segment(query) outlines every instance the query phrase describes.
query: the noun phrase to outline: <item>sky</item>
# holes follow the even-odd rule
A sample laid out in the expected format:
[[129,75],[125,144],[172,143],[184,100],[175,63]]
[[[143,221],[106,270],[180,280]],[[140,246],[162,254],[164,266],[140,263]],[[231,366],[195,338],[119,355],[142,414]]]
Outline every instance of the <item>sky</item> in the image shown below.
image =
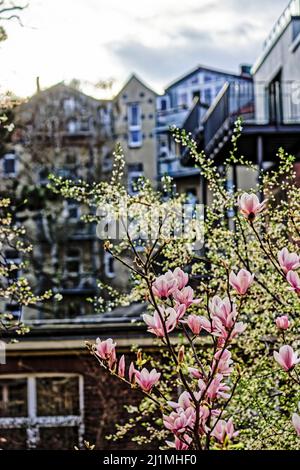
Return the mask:
[[[79,0],[28,0],[29,6],[21,14],[23,28],[15,21],[2,23],[6,28],[8,39],[0,45],[0,87],[8,89],[23,97],[32,95],[35,91],[36,77],[40,77],[41,88],[45,88],[63,80],[68,82],[74,78],[82,80],[84,91],[98,97],[104,94],[92,85],[101,80],[114,79],[112,93],[116,93],[130,74],[135,72],[150,86],[160,93],[172,81],[200,64],[230,71],[237,72],[241,63],[253,63],[260,53],[263,43],[275,22],[289,2],[285,0]],[[19,4],[28,2],[18,0]]]

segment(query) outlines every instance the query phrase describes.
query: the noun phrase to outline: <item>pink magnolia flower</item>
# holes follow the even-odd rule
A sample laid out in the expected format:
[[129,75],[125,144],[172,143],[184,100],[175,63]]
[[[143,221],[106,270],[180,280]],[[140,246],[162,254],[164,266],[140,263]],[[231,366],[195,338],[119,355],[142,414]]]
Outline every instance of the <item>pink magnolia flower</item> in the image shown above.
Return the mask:
[[192,377],[196,379],[199,379],[203,377],[203,376],[202,372],[197,369],[192,367],[188,367],[188,371],[191,376]]
[[177,288],[177,282],[171,271],[169,271],[165,274],[160,276],[153,282],[152,287],[152,291],[154,295],[160,298],[168,298]]
[[173,292],[173,298],[180,304],[184,304],[187,309],[190,305],[199,303],[201,299],[194,299],[194,291],[190,286],[188,286],[179,291],[178,289]]
[[287,316],[285,315],[278,317],[275,321],[277,328],[283,330],[287,330],[289,328],[290,324],[290,322]]
[[115,349],[116,345],[111,338],[101,341],[100,338],[97,338],[96,343],[96,354],[102,359],[111,363],[114,363],[116,359],[116,353]]
[[[163,323],[159,314],[156,310],[153,315],[145,314],[144,313],[143,318],[144,322],[148,325],[148,331],[154,334],[158,337],[165,337],[165,332],[163,327]],[[176,310],[170,307],[166,309],[159,307],[161,315],[165,320],[165,326],[168,333],[174,330],[177,324],[177,314]]]
[[225,349],[223,352],[223,350],[219,350],[214,356],[214,360],[212,365],[212,369],[213,371],[216,366],[216,372],[223,375],[223,376],[227,376],[231,374],[233,370],[232,366],[233,362],[231,358],[231,354],[229,350]]
[[286,247],[284,248],[278,252],[278,260],[281,267],[286,274],[288,271],[297,269],[300,265],[300,257],[294,252],[289,252],[287,248]]
[[135,371],[135,375],[136,383],[140,386],[142,390],[146,392],[150,392],[153,386],[157,384],[160,378],[161,374],[156,371],[156,369],[152,369],[150,373],[146,368],[143,368],[142,371]]
[[300,359],[297,354],[293,349],[292,347],[288,345],[283,345],[279,350],[279,351],[280,352],[274,351],[274,358],[278,363],[285,371],[289,371],[293,369],[300,361]]
[[184,288],[187,285],[189,278],[188,274],[186,273],[178,267],[174,270],[173,275],[177,282],[177,288],[180,290]]
[[258,198],[255,194],[253,194],[243,193],[238,199],[238,203],[240,211],[246,219],[252,221],[255,219],[256,215],[260,213],[265,207],[267,200],[264,200],[261,204]]
[[239,434],[236,431],[235,432],[233,422],[231,417],[227,422],[224,420],[220,419],[215,426],[213,430],[212,435],[213,436],[221,443],[223,443],[227,435],[230,440],[231,440]]
[[298,414],[294,413],[293,412],[292,419],[292,423],[295,429],[298,436],[300,437],[300,416]]
[[[187,324],[190,329],[194,335],[199,335],[203,327],[203,318],[206,320],[205,318],[200,316],[192,314],[188,316],[187,320]],[[204,322],[204,323],[205,324],[207,322]]]
[[210,399],[213,400],[216,398],[220,397],[225,398],[229,398],[230,395],[227,392],[231,389],[226,384],[222,383],[223,378],[223,374],[217,374],[208,387],[204,380],[200,379],[199,378],[198,384],[199,388],[202,393],[206,390],[205,396]]
[[174,448],[177,450],[188,450],[192,441],[192,438],[186,434],[179,438],[176,436],[175,435],[175,440],[174,442],[166,441],[166,443],[170,448]]
[[176,314],[177,322],[185,315],[186,311],[186,305],[182,304],[175,303],[177,304],[174,307]]
[[300,294],[300,279],[298,273],[294,271],[289,271],[287,274],[286,278],[291,287],[290,286],[290,290],[292,290],[299,294]]
[[246,330],[247,326],[245,323],[241,322],[237,322],[235,325],[233,330],[230,336],[230,339],[232,339],[236,337],[237,335],[242,333]]
[[228,329],[232,328],[237,315],[235,304],[231,305],[230,299],[227,297],[222,300],[219,296],[214,296],[209,303],[209,308],[211,315],[216,317],[220,319],[223,325]]
[[129,379],[130,383],[133,383],[135,379],[135,376],[136,370],[133,362],[130,363],[129,372]]
[[119,361],[118,368],[118,375],[123,378],[125,375],[125,357],[126,356],[122,355]]
[[195,420],[195,408],[190,407],[185,410],[181,409],[177,411],[173,411],[169,416],[163,415],[164,426],[169,430],[176,434],[180,434],[185,432],[187,428],[192,426]]
[[168,401],[168,405],[175,409],[177,409],[179,408],[184,410],[190,407],[191,405],[191,398],[189,392],[185,391],[179,396],[178,402]]
[[254,278],[254,274],[252,274],[248,271],[244,269],[241,269],[238,273],[237,275],[232,271],[229,276],[229,282],[232,287],[241,295],[244,295],[247,291],[253,282]]

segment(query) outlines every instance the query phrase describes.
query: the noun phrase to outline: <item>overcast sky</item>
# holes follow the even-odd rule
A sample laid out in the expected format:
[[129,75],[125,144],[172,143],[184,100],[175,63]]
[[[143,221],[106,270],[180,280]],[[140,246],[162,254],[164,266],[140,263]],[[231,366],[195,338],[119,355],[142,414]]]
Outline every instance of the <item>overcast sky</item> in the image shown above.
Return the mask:
[[[115,78],[115,91],[133,71],[158,92],[170,82],[200,64],[236,72],[240,63],[253,63],[261,50],[263,42],[273,25],[287,4],[287,0],[84,0],[28,0],[30,6],[22,14],[23,28],[16,21],[5,24],[9,37],[0,47],[0,86],[9,89],[24,97],[35,92],[35,77],[39,76],[43,88],[61,81],[76,78],[90,82],[111,78]],[[86,88],[91,94],[95,91],[91,88]]]

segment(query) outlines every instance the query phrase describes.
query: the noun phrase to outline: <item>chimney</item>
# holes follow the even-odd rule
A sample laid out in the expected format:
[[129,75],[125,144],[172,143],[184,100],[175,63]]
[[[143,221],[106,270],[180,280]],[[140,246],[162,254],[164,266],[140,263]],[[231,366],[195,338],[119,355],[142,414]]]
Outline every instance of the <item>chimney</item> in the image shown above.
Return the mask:
[[243,77],[249,77],[253,76],[251,74],[251,70],[252,66],[248,64],[241,64],[240,67],[240,75]]
[[40,89],[40,78],[38,75],[36,78],[36,91],[38,94],[41,90]]

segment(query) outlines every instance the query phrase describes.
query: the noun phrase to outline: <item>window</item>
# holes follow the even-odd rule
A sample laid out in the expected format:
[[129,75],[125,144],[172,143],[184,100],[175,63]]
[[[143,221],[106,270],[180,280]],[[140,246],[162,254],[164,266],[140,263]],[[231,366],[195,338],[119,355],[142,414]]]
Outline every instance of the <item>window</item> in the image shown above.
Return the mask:
[[13,153],[7,153],[9,154],[5,154],[3,158],[3,173],[5,177],[15,177],[17,173],[17,166],[16,155]]
[[67,202],[66,200],[66,213],[67,211],[66,217],[71,221],[78,221],[78,220],[80,217],[80,208],[78,202],[72,200],[68,200]]
[[76,120],[74,119],[72,119],[68,121],[67,125],[67,129],[70,134],[75,134],[77,132],[78,128],[78,124]]
[[48,184],[49,182],[48,178],[49,172],[50,171],[46,168],[42,168],[39,172],[38,174],[39,176],[39,184],[44,185]]
[[65,154],[65,165],[69,168],[74,168],[76,166],[77,162],[77,157],[76,153],[72,152]]
[[131,130],[129,133],[129,145],[132,147],[137,147],[141,145],[142,141],[142,134],[140,130]]
[[161,159],[165,159],[169,157],[169,150],[166,141],[161,141],[159,145],[159,158]]
[[212,75],[205,74],[204,77],[204,82],[206,83],[211,82],[213,78]]
[[165,99],[161,99],[160,104],[161,105],[160,108],[161,111],[165,111],[167,108],[167,100]]
[[140,125],[140,121],[139,123],[140,117],[140,106],[137,104],[133,104],[128,107],[128,117],[129,125],[132,126],[136,126]]
[[71,98],[66,98],[63,103],[64,109],[64,110],[66,113],[70,113],[74,111],[75,109],[75,105],[76,105],[74,97],[69,97]]
[[80,131],[83,132],[89,132],[93,126],[93,118],[89,119],[82,119],[80,123]]
[[132,104],[128,106],[128,127],[129,133],[128,137],[129,137],[128,145],[131,147],[140,147],[142,144],[141,118],[141,112],[139,104]]
[[210,88],[208,88],[204,90],[204,100],[206,104],[210,105],[212,100],[212,93]]
[[71,248],[67,250],[67,251],[65,259],[65,268],[69,275],[74,276],[78,276],[80,272],[81,268],[81,254],[80,249],[76,248]]
[[106,252],[104,254],[104,268],[105,274],[108,278],[112,278],[115,277],[114,262],[114,258],[110,253]]
[[83,377],[75,374],[50,374],[43,373],[17,376],[0,376],[0,432],[1,448],[14,449],[30,448],[45,449],[73,449],[75,445],[80,445],[82,440],[84,430],[83,417],[84,402],[83,393]]
[[137,185],[139,179],[144,175],[143,168],[143,164],[141,163],[136,163],[134,164],[129,164],[128,167],[128,190],[130,194],[135,194],[138,192]]

